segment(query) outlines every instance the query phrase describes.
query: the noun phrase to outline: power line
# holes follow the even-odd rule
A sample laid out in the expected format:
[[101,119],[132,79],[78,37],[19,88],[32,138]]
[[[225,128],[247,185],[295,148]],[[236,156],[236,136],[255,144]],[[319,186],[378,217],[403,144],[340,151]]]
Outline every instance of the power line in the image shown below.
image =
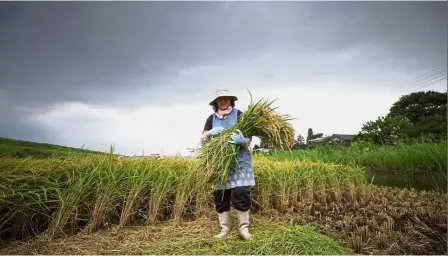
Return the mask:
[[420,76],[420,78],[418,79],[414,79],[414,81],[410,82],[409,85],[411,85],[411,88],[416,87],[435,78],[446,75],[446,69],[442,69],[444,70],[439,70],[434,72],[425,74],[424,76]]
[[429,74],[440,71],[446,69],[444,68],[435,68],[437,69],[433,69],[433,70],[418,76],[411,80],[412,81],[418,80],[419,79],[423,77],[428,75]]
[[413,79],[408,84],[409,88],[416,88],[420,86],[422,86],[418,89],[420,89],[435,83],[441,80],[446,79],[447,74],[446,72],[446,68],[438,68],[421,75],[420,75]]
[[419,90],[423,88],[431,85],[438,82],[446,79],[447,77],[447,76],[445,73],[442,77],[430,83],[419,88],[416,89]]
[[417,87],[425,84],[434,80],[436,80],[442,77],[445,77],[446,75],[446,73],[439,73],[441,74],[434,75],[434,76],[429,78],[424,81],[421,81],[421,82],[414,85],[413,87]]
[[434,72],[430,72],[423,75],[420,75],[419,78],[415,78],[414,81],[409,83],[408,85],[411,85],[410,88],[414,88],[419,86],[432,80],[437,79],[446,75],[447,70],[445,69],[441,70],[439,70]]

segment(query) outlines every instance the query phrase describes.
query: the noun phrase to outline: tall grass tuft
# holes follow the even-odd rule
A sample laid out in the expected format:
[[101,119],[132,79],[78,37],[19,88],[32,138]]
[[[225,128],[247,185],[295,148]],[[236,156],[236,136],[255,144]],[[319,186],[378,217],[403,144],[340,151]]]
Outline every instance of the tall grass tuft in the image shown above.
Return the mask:
[[19,238],[28,234],[32,235],[40,232],[48,227],[51,211],[57,207],[57,196],[59,188],[53,178],[54,173],[47,173],[34,169],[25,169],[20,167],[26,160],[21,163],[13,170],[1,170],[0,181],[0,235],[9,234],[8,236]]
[[129,163],[128,176],[128,185],[123,192],[124,194],[123,205],[120,217],[120,221],[119,226],[123,227],[127,225],[131,222],[132,218],[136,217],[138,210],[142,203],[144,197],[148,196],[151,186],[151,182],[154,178],[155,171],[158,167],[158,166],[156,161],[147,161],[143,158]]
[[83,217],[88,216],[87,207],[91,206],[95,195],[95,189],[97,185],[100,169],[106,164],[107,158],[104,158],[104,161],[92,169],[88,169],[83,172],[72,171],[67,174],[68,179],[59,181],[59,187],[64,188],[59,191],[58,196],[59,206],[50,225],[50,235],[62,234],[69,223],[74,228],[78,227],[80,222],[87,222],[88,220]]
[[90,233],[94,232],[108,223],[112,223],[111,219],[118,215],[117,208],[124,199],[123,193],[128,185],[127,182],[128,170],[120,162],[116,164],[112,164],[110,160],[109,161],[106,168],[96,169],[97,171],[93,177],[96,181],[93,192],[94,194],[93,209],[89,207],[90,213],[89,212],[90,219],[87,228],[87,232]]

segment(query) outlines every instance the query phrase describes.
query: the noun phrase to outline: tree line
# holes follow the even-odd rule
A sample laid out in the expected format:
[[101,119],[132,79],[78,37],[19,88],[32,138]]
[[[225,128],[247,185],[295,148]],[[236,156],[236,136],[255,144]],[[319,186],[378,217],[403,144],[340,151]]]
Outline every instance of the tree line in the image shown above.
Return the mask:
[[[395,144],[399,142],[414,141],[438,142],[447,138],[447,91],[443,92],[430,91],[423,91],[415,92],[401,96],[397,101],[393,103],[388,112],[385,116],[380,116],[375,120],[364,123],[361,129],[355,136],[353,141],[363,141],[376,144],[385,145]],[[314,139],[323,137],[323,133],[318,133],[314,134],[312,128],[309,127],[306,140],[302,135],[298,135],[294,145],[293,149],[304,149],[309,147],[309,141]],[[270,146],[261,141],[260,145],[255,145],[254,149],[261,148],[267,148]]]

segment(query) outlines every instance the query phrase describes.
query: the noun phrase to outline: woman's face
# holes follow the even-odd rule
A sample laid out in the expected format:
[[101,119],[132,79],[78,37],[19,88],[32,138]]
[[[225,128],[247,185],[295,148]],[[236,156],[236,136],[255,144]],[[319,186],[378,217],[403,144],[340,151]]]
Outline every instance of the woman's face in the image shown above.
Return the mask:
[[221,110],[225,110],[229,108],[231,105],[231,98],[229,97],[219,97],[217,100],[217,104],[219,109]]

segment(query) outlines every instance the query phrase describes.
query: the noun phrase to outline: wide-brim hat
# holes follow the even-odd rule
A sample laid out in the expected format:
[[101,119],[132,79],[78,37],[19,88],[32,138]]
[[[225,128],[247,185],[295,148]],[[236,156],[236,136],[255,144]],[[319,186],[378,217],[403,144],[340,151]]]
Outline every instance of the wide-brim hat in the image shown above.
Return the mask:
[[218,88],[215,93],[215,98],[208,104],[212,106],[216,104],[217,99],[221,97],[231,97],[233,101],[237,101],[238,100],[237,96],[233,95],[227,88]]

